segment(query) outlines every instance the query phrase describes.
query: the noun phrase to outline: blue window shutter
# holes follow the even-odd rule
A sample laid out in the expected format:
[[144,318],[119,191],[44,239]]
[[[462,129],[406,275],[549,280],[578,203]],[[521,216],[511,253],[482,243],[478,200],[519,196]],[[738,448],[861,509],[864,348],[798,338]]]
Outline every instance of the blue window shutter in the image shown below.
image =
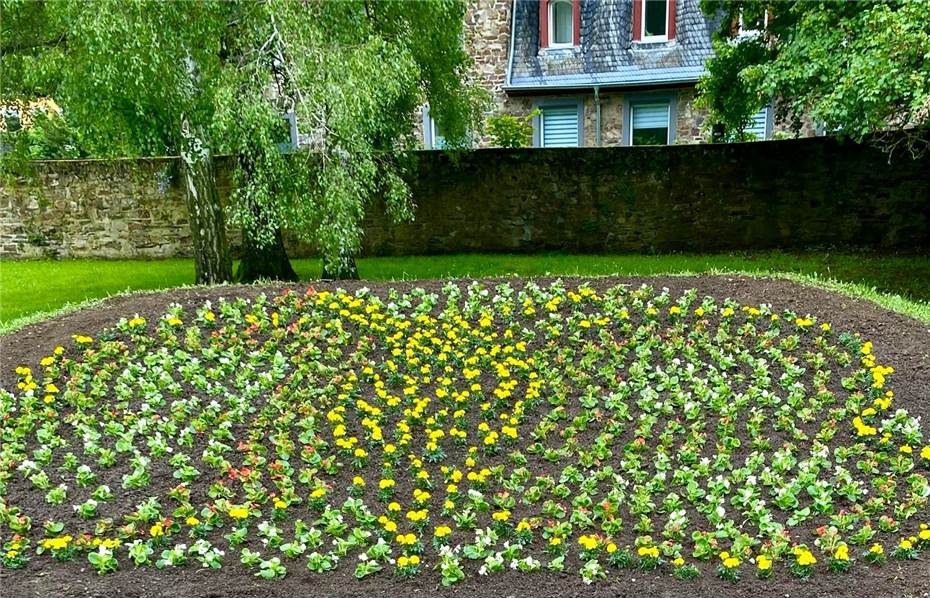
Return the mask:
[[542,147],[577,147],[579,143],[579,135],[578,110],[576,106],[566,106],[562,107],[551,107],[543,108],[542,117]]
[[633,107],[632,124],[632,129],[657,129],[669,127],[669,102],[655,104],[638,104]]
[[751,125],[746,129],[746,133],[753,134],[757,140],[764,140],[766,137],[768,111],[768,107],[764,107],[753,116],[753,120]]

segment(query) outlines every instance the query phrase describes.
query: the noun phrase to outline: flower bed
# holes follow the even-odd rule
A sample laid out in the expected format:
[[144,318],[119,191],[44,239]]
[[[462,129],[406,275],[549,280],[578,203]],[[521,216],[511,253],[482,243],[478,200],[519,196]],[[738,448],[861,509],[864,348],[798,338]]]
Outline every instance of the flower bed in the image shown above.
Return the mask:
[[503,571],[566,571],[590,584],[627,568],[667,571],[677,577],[767,578],[780,569],[801,579],[830,570],[852,574],[890,559],[913,560],[930,545],[930,452],[918,420],[894,406],[893,368],[874,354],[871,342],[808,316],[708,297],[618,286],[597,292],[592,287],[476,285],[388,293],[312,291],[205,305],[195,310],[173,307],[156,321],[133,316],[98,338],[75,335],[70,346],[54,349],[37,370],[18,368],[18,388],[0,392],[4,418],[0,473],[3,565],[15,569],[34,559],[80,560],[102,573],[137,567],[245,568],[261,579],[279,579],[300,569],[323,575],[346,569],[357,575],[434,576],[446,585]]

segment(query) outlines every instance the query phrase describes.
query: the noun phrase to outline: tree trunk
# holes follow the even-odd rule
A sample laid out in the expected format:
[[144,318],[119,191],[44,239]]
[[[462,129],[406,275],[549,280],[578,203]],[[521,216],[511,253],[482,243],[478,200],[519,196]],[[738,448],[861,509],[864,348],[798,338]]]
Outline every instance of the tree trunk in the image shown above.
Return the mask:
[[326,261],[324,259],[321,278],[332,280],[358,280],[359,276],[355,259],[353,255],[346,250],[341,249],[335,267],[331,269],[327,267]]
[[182,131],[185,141],[181,154],[185,189],[185,196],[189,214],[195,262],[195,284],[214,284],[232,281],[232,265],[226,238],[223,210],[219,201],[214,164],[209,150],[205,148],[201,140],[191,133],[189,122],[185,119],[182,125]]
[[264,279],[287,281],[298,281],[298,276],[293,269],[286,252],[281,231],[279,228],[275,233],[274,241],[263,246],[254,239],[246,230],[243,234],[243,247],[244,253],[237,270],[237,280],[249,283]]

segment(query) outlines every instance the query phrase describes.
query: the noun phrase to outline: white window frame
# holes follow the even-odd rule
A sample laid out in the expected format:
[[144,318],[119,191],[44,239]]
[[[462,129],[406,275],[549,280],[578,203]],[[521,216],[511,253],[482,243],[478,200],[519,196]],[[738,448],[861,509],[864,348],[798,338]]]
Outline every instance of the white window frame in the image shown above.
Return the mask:
[[666,145],[671,145],[675,144],[677,137],[678,107],[678,98],[676,93],[661,92],[657,93],[628,94],[624,99],[623,114],[623,128],[622,145],[633,146],[633,112],[637,105],[644,105],[668,103],[668,121]]
[[738,23],[737,37],[756,37],[762,34],[762,32],[768,27],[768,11],[766,10],[763,16],[763,30],[755,29],[744,29],[744,20],[742,10],[740,13]]
[[668,34],[669,32],[669,27],[668,23],[669,19],[669,0],[665,0],[665,33],[660,36],[646,36],[646,23],[647,1],[643,0],[640,4],[641,15],[640,22],[641,26],[640,37],[641,42],[646,43],[665,42],[669,40]]
[[429,118],[431,130],[431,145],[433,149],[444,149],[445,142],[445,138],[443,136],[441,144],[438,141],[439,137],[437,134],[437,128],[435,119],[431,117]]
[[[572,48],[575,47],[574,40],[574,8],[571,0],[549,0],[547,8],[548,12],[548,47],[554,49]],[[571,32],[569,41],[565,43],[555,43],[555,36],[556,25],[555,20],[555,4],[566,4],[569,9],[569,13],[571,21]]]

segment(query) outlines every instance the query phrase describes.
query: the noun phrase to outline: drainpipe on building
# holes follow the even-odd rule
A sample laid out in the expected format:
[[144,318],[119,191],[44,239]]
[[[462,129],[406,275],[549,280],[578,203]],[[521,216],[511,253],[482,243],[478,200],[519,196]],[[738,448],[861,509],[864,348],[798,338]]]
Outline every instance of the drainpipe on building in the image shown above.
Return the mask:
[[595,113],[595,145],[599,147],[601,144],[601,108],[599,96],[599,86],[594,86],[593,91],[594,91]]

